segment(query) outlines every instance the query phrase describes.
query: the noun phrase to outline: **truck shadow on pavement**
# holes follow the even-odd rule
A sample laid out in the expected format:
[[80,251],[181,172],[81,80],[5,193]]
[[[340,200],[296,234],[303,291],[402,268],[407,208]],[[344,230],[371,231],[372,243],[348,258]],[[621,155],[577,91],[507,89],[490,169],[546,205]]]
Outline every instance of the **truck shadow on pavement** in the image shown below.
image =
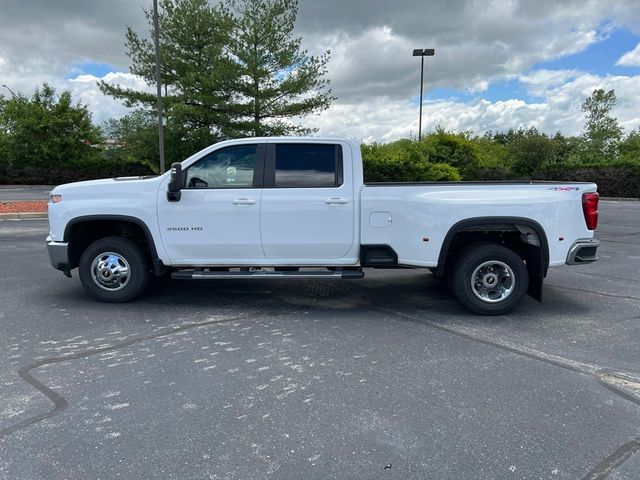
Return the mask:
[[216,307],[220,302],[253,306],[262,309],[267,309],[272,313],[290,306],[333,312],[350,309],[382,309],[388,312],[423,317],[427,320],[437,320],[445,323],[449,320],[467,319],[488,324],[499,324],[515,318],[524,323],[539,321],[542,314],[560,317],[567,315],[581,315],[591,311],[591,305],[582,302],[574,295],[552,287],[545,288],[543,302],[539,303],[529,297],[511,314],[499,316],[478,316],[464,309],[457,301],[444,280],[435,278],[432,274],[413,270],[368,277],[361,280],[344,281],[338,280],[247,280],[237,279],[221,281],[185,281],[162,278],[155,279],[147,292],[138,302],[156,305],[163,304],[204,307]]

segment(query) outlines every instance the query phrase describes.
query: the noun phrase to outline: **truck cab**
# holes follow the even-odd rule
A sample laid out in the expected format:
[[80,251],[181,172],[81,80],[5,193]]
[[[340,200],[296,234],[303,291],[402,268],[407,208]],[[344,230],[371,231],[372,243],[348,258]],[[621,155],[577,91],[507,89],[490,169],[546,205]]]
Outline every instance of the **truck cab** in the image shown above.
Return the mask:
[[359,199],[352,167],[352,147],[349,142],[328,143],[318,141],[289,143],[269,141],[265,143],[230,142],[194,160],[173,167],[179,169],[179,198],[167,198],[165,184],[159,189],[157,209],[163,245],[172,265],[194,265],[225,264],[254,266],[259,265],[357,265],[359,240],[355,220]]

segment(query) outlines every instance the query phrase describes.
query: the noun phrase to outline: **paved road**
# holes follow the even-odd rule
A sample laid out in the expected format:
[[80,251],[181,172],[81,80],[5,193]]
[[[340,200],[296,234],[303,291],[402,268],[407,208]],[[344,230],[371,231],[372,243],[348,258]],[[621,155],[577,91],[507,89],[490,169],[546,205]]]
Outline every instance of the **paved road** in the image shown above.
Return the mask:
[[640,203],[602,203],[601,208],[601,260],[590,266],[554,269],[549,275],[542,305],[529,299],[512,315],[493,318],[475,317],[460,308],[442,284],[423,271],[372,271],[364,280],[338,283],[311,281],[233,281],[205,283],[156,281],[144,299],[128,305],[100,305],[86,298],[77,279],[69,280],[48,266],[43,246],[45,221],[0,221],[0,472],[1,479],[139,478],[268,479],[410,479],[521,479],[640,478],[640,383]]
[[17,201],[40,200],[47,200],[49,197],[49,192],[52,190],[53,186],[15,185],[0,185],[0,201]]

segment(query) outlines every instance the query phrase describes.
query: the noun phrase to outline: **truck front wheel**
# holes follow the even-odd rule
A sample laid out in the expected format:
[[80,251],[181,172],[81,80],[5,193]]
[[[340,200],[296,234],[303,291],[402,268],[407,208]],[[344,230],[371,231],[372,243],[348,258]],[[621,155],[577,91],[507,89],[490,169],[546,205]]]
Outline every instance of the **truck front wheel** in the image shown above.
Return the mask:
[[500,315],[510,312],[520,304],[527,292],[529,279],[527,269],[519,255],[507,248],[492,243],[478,243],[462,249],[456,256],[452,270],[449,284],[454,294],[463,306],[477,314],[484,315]]
[[139,295],[147,286],[150,275],[149,263],[143,249],[133,241],[120,237],[107,237],[95,241],[84,250],[79,262],[79,275],[81,282],[88,293],[97,300],[113,303],[126,302]]

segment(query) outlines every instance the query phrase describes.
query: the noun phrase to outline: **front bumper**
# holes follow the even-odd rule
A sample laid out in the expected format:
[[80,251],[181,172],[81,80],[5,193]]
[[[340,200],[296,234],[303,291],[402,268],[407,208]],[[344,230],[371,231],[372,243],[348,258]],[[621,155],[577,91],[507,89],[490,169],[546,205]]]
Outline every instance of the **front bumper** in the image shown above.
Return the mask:
[[51,265],[56,269],[64,271],[68,271],[69,260],[68,255],[68,242],[58,242],[54,241],[49,237],[47,237],[47,248],[50,260]]
[[575,242],[570,249],[567,256],[566,263],[568,265],[588,264],[597,260],[597,249],[600,243],[598,239],[582,239]]

